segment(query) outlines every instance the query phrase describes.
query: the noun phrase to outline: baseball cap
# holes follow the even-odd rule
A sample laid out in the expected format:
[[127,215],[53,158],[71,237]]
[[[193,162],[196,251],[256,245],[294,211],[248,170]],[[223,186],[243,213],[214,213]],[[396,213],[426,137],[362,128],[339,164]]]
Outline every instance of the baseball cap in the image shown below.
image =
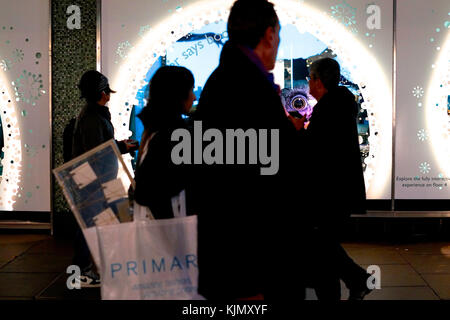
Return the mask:
[[78,85],[78,87],[81,93],[81,98],[89,98],[97,95],[102,92],[108,93],[117,93],[110,88],[108,80],[104,75],[99,72],[95,70],[91,70],[86,72],[82,76]]

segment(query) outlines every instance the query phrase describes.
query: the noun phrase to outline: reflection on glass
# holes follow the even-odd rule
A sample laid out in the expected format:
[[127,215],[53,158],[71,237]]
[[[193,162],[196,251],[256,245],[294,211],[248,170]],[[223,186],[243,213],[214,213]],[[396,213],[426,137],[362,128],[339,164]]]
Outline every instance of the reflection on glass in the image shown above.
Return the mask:
[[[360,111],[357,119],[361,153],[364,171],[366,167],[364,160],[369,154],[370,147],[368,139],[370,135],[368,116],[367,111],[362,109],[361,105],[364,101],[358,85],[353,82],[350,70],[346,70],[340,60],[327,45],[309,33],[300,33],[296,27],[288,24],[282,27],[280,35],[281,40],[278,55],[278,60],[274,71],[275,81],[282,89],[282,99],[285,109],[292,114],[298,113],[302,116],[310,117],[316,101],[309,93],[308,83],[306,79],[309,75],[309,66],[318,59],[326,57],[335,58],[341,65],[341,85],[346,86],[354,95],[359,105]],[[228,38],[226,22],[220,21],[205,26],[183,37],[166,50],[165,56],[161,56],[154,65],[150,67],[146,77],[147,84],[159,67],[166,65],[184,66],[194,73],[196,87],[194,91],[198,99],[208,78],[218,65],[221,51]],[[136,98],[140,103],[133,107],[130,124],[130,129],[133,133],[132,139],[140,140],[143,130],[143,125],[136,117],[145,105],[148,86],[145,86],[138,91]]]

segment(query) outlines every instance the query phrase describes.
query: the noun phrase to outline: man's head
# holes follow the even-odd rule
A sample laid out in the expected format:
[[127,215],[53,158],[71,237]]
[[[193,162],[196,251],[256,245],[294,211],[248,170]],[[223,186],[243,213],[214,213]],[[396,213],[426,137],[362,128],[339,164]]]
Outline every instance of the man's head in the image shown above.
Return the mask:
[[228,33],[230,41],[236,44],[246,46],[254,50],[262,61],[267,70],[271,70],[274,68],[280,40],[279,36],[280,28],[279,20],[275,11],[274,5],[266,0],[237,0],[232,7],[228,21]]
[[91,70],[84,73],[79,82],[78,87],[81,93],[81,97],[85,99],[88,103],[97,103],[101,105],[105,105],[109,101],[111,93],[116,93],[109,86],[108,79],[104,75],[99,72],[95,70]]
[[340,81],[340,67],[337,61],[333,59],[329,58],[325,58],[316,61],[311,65],[310,70],[310,75],[309,86],[310,94],[318,100],[326,93],[332,89],[338,86]]

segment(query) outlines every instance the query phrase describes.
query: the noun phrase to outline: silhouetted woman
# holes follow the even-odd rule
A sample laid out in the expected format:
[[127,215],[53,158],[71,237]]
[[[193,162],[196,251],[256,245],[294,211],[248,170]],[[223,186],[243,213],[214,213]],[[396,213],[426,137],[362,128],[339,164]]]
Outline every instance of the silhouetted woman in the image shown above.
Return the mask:
[[187,128],[187,124],[182,115],[189,112],[196,98],[193,92],[194,84],[194,78],[191,72],[184,67],[166,66],[160,68],[150,81],[148,102],[146,106],[138,116],[144,124],[144,131],[139,152],[135,179],[136,183],[135,200],[139,205],[148,207],[155,219],[168,219],[174,217],[173,199],[179,195],[186,188],[187,180],[187,171],[185,167],[173,164],[171,157],[172,148],[179,142],[171,142],[171,136],[173,131],[180,128]]

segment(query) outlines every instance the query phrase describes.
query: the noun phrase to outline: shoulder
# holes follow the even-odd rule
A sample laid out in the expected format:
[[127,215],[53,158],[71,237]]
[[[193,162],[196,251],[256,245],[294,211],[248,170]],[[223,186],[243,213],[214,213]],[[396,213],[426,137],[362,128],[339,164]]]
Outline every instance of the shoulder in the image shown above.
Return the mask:
[[164,150],[168,149],[171,142],[171,134],[168,133],[170,132],[163,131],[159,131],[152,134],[148,143],[148,149],[152,157],[157,156],[162,156],[164,152]]

